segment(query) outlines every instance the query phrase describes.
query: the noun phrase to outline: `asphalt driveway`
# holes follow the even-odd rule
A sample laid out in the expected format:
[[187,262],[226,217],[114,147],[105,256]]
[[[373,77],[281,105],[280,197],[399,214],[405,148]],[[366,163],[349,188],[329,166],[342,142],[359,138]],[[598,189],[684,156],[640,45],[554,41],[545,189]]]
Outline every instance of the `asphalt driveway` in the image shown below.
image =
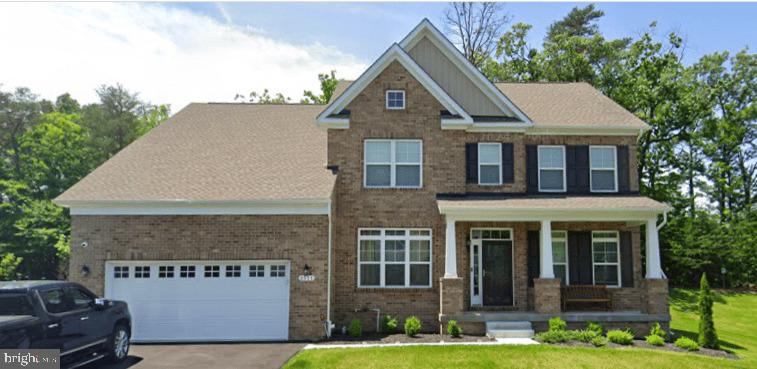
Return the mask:
[[85,368],[90,369],[98,368],[107,369],[121,369],[130,368],[139,369],[162,368],[202,369],[211,368],[220,369],[224,368],[233,369],[249,368],[272,369],[280,368],[286,361],[300,350],[306,344],[298,343],[236,343],[232,344],[175,344],[153,345],[132,345],[128,358],[122,363],[115,365],[104,365],[100,363],[94,363]]

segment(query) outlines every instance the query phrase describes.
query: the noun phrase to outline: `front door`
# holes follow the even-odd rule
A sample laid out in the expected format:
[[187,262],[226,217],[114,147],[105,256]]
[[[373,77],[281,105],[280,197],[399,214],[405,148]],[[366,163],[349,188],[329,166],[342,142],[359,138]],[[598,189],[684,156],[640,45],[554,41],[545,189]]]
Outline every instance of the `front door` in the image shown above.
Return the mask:
[[508,241],[494,240],[482,240],[482,266],[483,271],[482,276],[483,304],[490,306],[507,306],[512,305],[513,288],[512,271],[512,242]]

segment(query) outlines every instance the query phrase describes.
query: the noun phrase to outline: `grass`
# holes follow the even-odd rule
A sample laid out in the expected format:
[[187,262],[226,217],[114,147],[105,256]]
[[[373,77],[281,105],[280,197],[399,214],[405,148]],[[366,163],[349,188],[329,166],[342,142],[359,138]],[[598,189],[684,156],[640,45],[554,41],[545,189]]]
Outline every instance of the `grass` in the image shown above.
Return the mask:
[[[757,321],[754,317],[754,312],[757,307],[757,294],[724,293],[717,296],[715,308],[715,321],[722,347],[739,355],[742,359],[734,360],[706,357],[701,355],[634,348],[613,349],[609,348],[559,347],[545,345],[531,346],[470,346],[373,348],[308,350],[300,352],[285,365],[284,369],[325,368],[339,369],[344,368],[379,369],[390,368],[538,368],[558,369],[563,368],[676,368],[757,368]],[[671,296],[672,329],[676,335],[696,339],[698,319],[696,313],[696,290],[673,290]]]

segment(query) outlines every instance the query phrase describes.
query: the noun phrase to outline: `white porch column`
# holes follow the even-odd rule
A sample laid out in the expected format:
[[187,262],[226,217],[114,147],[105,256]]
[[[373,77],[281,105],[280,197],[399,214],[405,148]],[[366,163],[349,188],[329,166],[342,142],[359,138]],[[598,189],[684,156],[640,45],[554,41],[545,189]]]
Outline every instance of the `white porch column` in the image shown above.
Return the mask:
[[541,221],[540,240],[540,278],[545,279],[551,279],[555,278],[554,274],[553,265],[552,242],[551,233],[551,221],[547,220]]
[[663,279],[662,274],[660,256],[657,223],[657,218],[655,217],[647,220],[646,225],[646,279]]
[[458,278],[457,272],[456,243],[455,220],[447,215],[446,220],[446,231],[445,264],[445,278]]

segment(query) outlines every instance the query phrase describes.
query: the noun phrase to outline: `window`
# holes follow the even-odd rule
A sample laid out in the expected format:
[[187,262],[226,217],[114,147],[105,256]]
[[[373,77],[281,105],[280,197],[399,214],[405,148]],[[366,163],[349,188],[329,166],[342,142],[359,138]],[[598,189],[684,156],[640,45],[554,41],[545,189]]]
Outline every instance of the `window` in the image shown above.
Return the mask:
[[161,278],[173,278],[174,276],[174,266],[159,266],[159,272],[158,277]]
[[78,288],[68,288],[65,293],[73,305],[73,310],[78,310],[83,309],[90,308],[94,302],[94,298],[87,293],[82,290]]
[[501,176],[502,172],[502,149],[500,143],[478,143],[478,171],[479,185],[500,185],[502,182]]
[[568,263],[568,256],[567,231],[553,231],[551,235],[552,237],[553,270],[556,278],[561,278],[562,284],[569,284],[568,279],[569,274]]
[[194,278],[195,276],[195,266],[180,266],[180,277],[183,278]]
[[388,90],[386,93],[386,108],[392,110],[400,110],[405,109],[405,90]]
[[135,266],[134,271],[134,278],[150,278],[150,266]]
[[285,277],[286,275],[286,266],[284,265],[271,265],[270,268],[270,276],[273,277]]
[[539,191],[548,192],[564,192],[566,187],[565,180],[565,146],[538,146],[538,161]]
[[612,146],[590,146],[590,179],[592,192],[616,192],[617,188],[616,147]]
[[129,276],[129,267],[127,266],[115,266],[114,269],[114,278],[128,278]]
[[241,277],[241,266],[239,265],[230,265],[225,267],[225,276],[228,277]]
[[378,187],[421,188],[422,166],[422,142],[418,140],[365,140],[365,152],[364,187]]
[[619,236],[617,231],[596,231],[592,233],[592,256],[594,285],[619,286],[620,276],[619,249]]
[[265,266],[263,265],[250,265],[249,268],[249,277],[264,277],[265,275]]
[[216,278],[220,276],[220,266],[216,265],[208,265],[204,266],[204,277],[209,278]]
[[363,287],[431,287],[431,230],[403,229],[360,229],[359,233],[358,248],[358,286]]
[[68,308],[65,303],[64,294],[62,289],[54,289],[41,292],[41,296],[45,306],[46,310],[50,313],[54,314],[58,313],[62,313],[68,310]]

